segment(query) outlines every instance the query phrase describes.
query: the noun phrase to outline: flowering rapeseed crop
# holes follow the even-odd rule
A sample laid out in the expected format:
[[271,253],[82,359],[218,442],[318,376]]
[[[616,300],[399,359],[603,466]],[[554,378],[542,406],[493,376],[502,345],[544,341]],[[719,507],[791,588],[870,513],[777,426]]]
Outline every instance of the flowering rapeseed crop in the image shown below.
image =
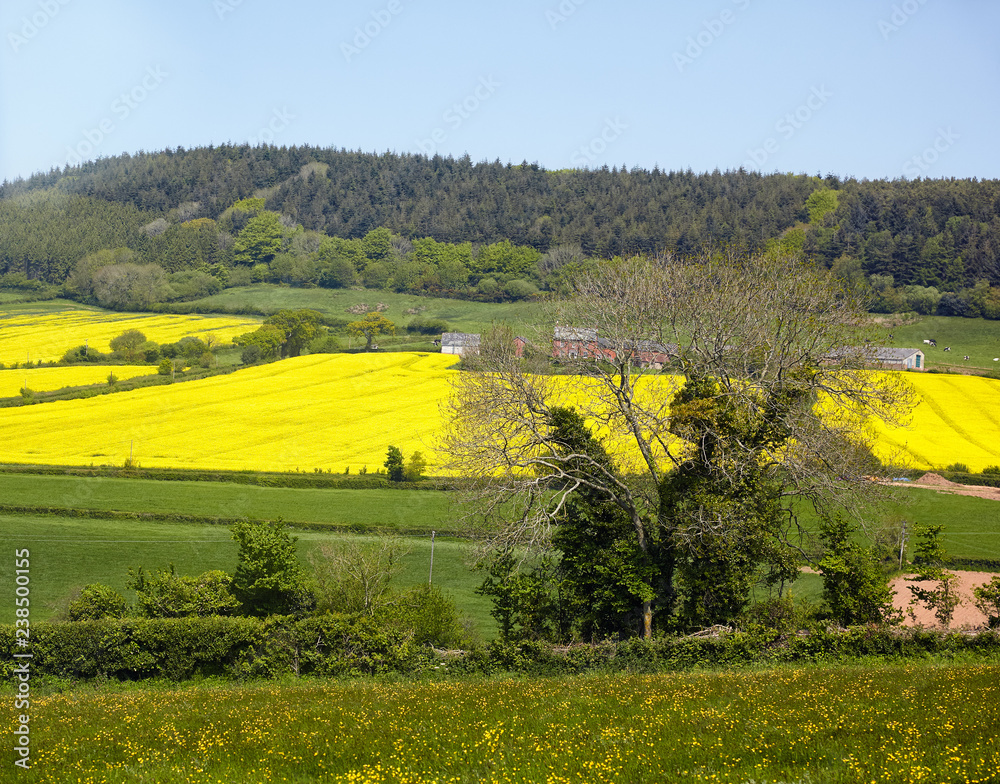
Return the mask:
[[36,392],[57,390],[62,388],[106,383],[110,372],[121,381],[144,375],[155,375],[158,368],[148,365],[128,366],[75,365],[70,366],[0,370],[0,397],[16,397],[24,386]]
[[901,457],[912,462],[915,467],[926,469],[940,468],[955,462],[966,463],[972,471],[979,471],[988,465],[1000,464],[1000,380],[969,376],[915,373],[906,375],[919,397],[910,425],[906,428],[890,430],[876,423],[876,433],[880,445],[879,456],[898,463]]
[[20,313],[0,318],[0,362],[7,364],[29,360],[33,362],[58,360],[70,349],[86,344],[97,351],[108,352],[110,340],[128,329],[137,329],[145,334],[147,339],[159,343],[175,342],[186,336],[204,337],[207,333],[215,333],[221,342],[230,342],[234,336],[256,329],[261,320],[246,317],[166,314],[154,315],[82,310],[70,310],[65,312],[40,314]]
[[[311,355],[237,371],[233,374],[93,399],[58,402],[24,408],[0,410],[0,450],[8,461],[53,464],[121,464],[133,449],[138,462],[149,467],[185,467],[205,469],[311,471],[317,468],[337,472],[381,468],[388,444],[397,445],[407,457],[418,449],[435,465],[434,446],[443,425],[439,407],[449,393],[455,357],[449,355],[402,353],[359,355]],[[971,377],[911,374],[920,397],[910,428],[891,430],[877,427],[881,457],[890,458],[902,450],[918,467],[929,468],[963,461],[975,470],[1000,461],[1000,381]],[[612,440],[607,445],[625,464],[629,458],[629,446]],[[643,379],[651,387],[678,383],[672,376]],[[23,384],[23,370],[19,374],[8,395],[15,395]],[[107,368],[95,369],[97,383],[106,378]],[[562,404],[578,402],[568,391]]]
[[140,465],[242,470],[312,471],[316,468],[341,472],[349,466],[353,474],[365,465],[371,470],[382,467],[388,443],[398,446],[407,457],[417,449],[429,456],[441,423],[438,405],[448,393],[447,379],[457,358],[449,355],[400,353],[361,355],[311,355],[236,371],[232,374],[96,398],[55,402],[0,411],[0,450],[6,461],[73,465],[122,464],[132,450]]

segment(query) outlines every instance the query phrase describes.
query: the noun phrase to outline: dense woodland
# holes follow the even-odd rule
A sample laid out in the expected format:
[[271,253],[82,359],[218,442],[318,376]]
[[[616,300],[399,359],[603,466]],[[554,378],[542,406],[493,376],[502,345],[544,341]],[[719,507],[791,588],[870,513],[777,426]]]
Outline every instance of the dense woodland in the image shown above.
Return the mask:
[[[420,155],[372,154],[320,147],[221,146],[112,157],[0,185],[0,285],[30,289],[64,285],[90,254],[82,278],[109,264],[154,265],[162,270],[150,294],[127,303],[140,308],[149,300],[192,299],[224,286],[267,280],[295,285],[354,285],[485,299],[517,299],[559,288],[563,274],[594,258],[667,251],[690,255],[708,246],[754,251],[777,246],[829,266],[851,285],[870,287],[877,309],[1000,318],[1000,180],[871,180],[735,171],[704,173],[616,168],[548,172],[535,164],[516,165]],[[95,298],[85,279],[67,294]]]

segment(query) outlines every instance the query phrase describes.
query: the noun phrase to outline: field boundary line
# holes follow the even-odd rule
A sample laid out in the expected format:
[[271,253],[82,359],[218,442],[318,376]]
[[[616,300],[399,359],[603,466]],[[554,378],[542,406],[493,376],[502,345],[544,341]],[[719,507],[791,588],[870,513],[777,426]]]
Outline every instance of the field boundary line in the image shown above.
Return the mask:
[[[117,510],[87,509],[82,508],[0,504],[0,515],[58,516],[76,518],[216,525],[226,526],[249,520],[269,523],[278,522],[278,518],[272,519],[247,516],[237,517],[226,517],[172,513],[141,512]],[[341,524],[326,522],[286,520],[280,519],[289,528],[329,531],[360,535],[367,535],[383,528],[352,523]],[[430,536],[433,528],[400,528],[390,527],[391,532],[404,536]],[[439,522],[433,529],[440,537],[463,539],[475,539],[472,535],[442,529]]]

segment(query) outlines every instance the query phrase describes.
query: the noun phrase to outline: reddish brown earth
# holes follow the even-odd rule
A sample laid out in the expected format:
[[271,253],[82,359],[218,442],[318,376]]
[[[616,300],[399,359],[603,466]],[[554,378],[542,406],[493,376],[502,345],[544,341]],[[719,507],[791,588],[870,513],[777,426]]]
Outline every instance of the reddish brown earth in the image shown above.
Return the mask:
[[[972,592],[974,588],[990,581],[995,574],[983,572],[952,571],[959,579],[958,589],[960,602],[956,609],[949,628],[955,630],[961,629],[986,628],[986,618],[974,605]],[[909,616],[911,593],[907,586],[933,587],[930,582],[909,583],[903,575],[894,579],[890,585],[894,592],[894,606],[904,612],[904,625],[911,626],[917,625],[929,628],[941,628],[933,613],[922,606],[914,609],[915,618]]]
[[[994,574],[982,572],[953,571],[959,578],[959,594],[961,602],[956,610],[949,628],[953,629],[983,627],[986,623],[986,618],[973,604],[972,592],[974,588],[990,581]],[[958,484],[950,481],[935,473],[929,472],[912,482],[896,482],[894,486],[930,489],[945,493],[971,496],[1000,501],[1000,488]],[[938,627],[939,623],[931,611],[923,608],[915,609],[915,619],[910,617],[908,613],[911,594],[907,586],[912,585],[903,577],[898,577],[890,584],[895,593],[894,605],[904,612],[904,624],[909,625],[921,625],[927,627]],[[930,587],[930,583],[916,583],[923,587]]]

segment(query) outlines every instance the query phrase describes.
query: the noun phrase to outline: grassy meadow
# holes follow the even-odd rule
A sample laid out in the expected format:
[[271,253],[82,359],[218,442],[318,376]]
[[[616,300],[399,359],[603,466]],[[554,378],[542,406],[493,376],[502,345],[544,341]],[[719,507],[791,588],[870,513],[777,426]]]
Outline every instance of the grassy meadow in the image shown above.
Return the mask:
[[[52,515],[0,510],[0,541],[10,548],[28,547],[32,552],[33,616],[40,621],[64,610],[76,590],[91,582],[105,582],[123,591],[129,567],[166,568],[173,562],[179,573],[192,576],[211,569],[233,570],[237,551],[226,526],[202,522],[157,521],[154,516],[187,515],[197,518],[285,519],[299,539],[299,554],[306,565],[309,551],[319,544],[343,535],[357,537],[373,531],[402,532],[409,551],[395,583],[401,588],[425,582],[430,560],[430,531],[436,530],[434,580],[454,598],[460,610],[471,618],[482,637],[496,634],[487,599],[473,593],[484,575],[469,570],[470,543],[453,535],[461,533],[460,513],[449,492],[430,490],[299,489],[250,486],[217,482],[167,481],[0,473],[0,506],[54,509]],[[943,540],[947,553],[957,558],[1000,560],[999,504],[992,500],[939,493],[929,489],[893,489],[893,502],[880,514],[889,520],[905,519],[912,524],[939,524],[944,527]],[[818,600],[822,589],[819,576],[805,574],[790,589],[797,600]],[[148,514],[155,519],[110,519],[68,515],[69,510]],[[12,574],[0,572],[0,594],[13,591]],[[803,524],[810,529],[815,523],[803,512]],[[884,518],[872,516],[871,525],[877,529]]]
[[[111,586],[134,602],[135,595],[125,587],[129,568],[168,569],[172,563],[178,574],[193,576],[217,568],[231,573],[236,566],[237,548],[228,526],[184,523],[93,519],[73,517],[0,514],[0,541],[10,548],[27,548],[31,551],[32,619],[40,622],[63,614],[77,591],[87,584],[102,583]],[[495,632],[488,600],[474,593],[483,576],[469,569],[470,546],[464,541],[438,535],[434,542],[433,582],[454,600],[461,613],[469,617],[478,632],[489,639]],[[431,537],[429,533],[404,536],[401,541],[405,551],[400,572],[394,577],[394,586],[402,589],[427,583],[430,576]],[[298,538],[297,551],[302,564],[310,570],[310,553],[323,543],[343,538],[366,540],[366,535],[292,528],[291,534]],[[5,569],[0,575],[0,593],[12,597],[14,593],[13,573]]]
[[299,523],[367,529],[372,528],[414,532],[458,532],[450,495],[439,491],[382,489],[304,489],[199,481],[170,481],[0,473],[0,507],[7,506],[130,512],[152,515],[187,515],[202,518],[283,520],[292,525]]
[[[127,686],[84,687],[32,698],[32,770],[18,773],[18,781],[90,784],[120,782],[345,782],[389,784],[444,782],[792,782],[995,782],[1000,776],[1000,666],[994,663],[933,665],[925,662],[896,666],[789,668],[654,675],[583,676],[572,678],[496,679],[467,678],[442,682],[291,682],[259,685],[211,684],[137,689]],[[2,701],[0,720],[12,725],[11,700]]]
[[[1000,321],[954,317],[920,316],[914,323],[888,327],[887,331],[894,336],[886,345],[923,349],[928,367],[976,370],[992,370],[1000,373],[1000,361],[993,363],[993,357],[1000,357]],[[935,339],[938,346],[933,347],[923,343],[925,339]],[[950,347],[950,351],[945,351],[945,347]],[[967,355],[969,360],[963,359]]]
[[230,288],[210,297],[183,304],[183,308],[196,307],[200,310],[253,308],[266,312],[288,309],[310,308],[332,318],[355,320],[360,317],[347,311],[363,303],[373,310],[380,303],[388,307],[382,314],[401,328],[415,318],[430,319],[445,319],[452,331],[471,332],[483,332],[495,321],[506,321],[518,329],[526,329],[540,320],[543,304],[532,302],[487,303],[473,301],[419,296],[385,291],[353,289],[295,288],[274,284],[256,284],[251,286]]

